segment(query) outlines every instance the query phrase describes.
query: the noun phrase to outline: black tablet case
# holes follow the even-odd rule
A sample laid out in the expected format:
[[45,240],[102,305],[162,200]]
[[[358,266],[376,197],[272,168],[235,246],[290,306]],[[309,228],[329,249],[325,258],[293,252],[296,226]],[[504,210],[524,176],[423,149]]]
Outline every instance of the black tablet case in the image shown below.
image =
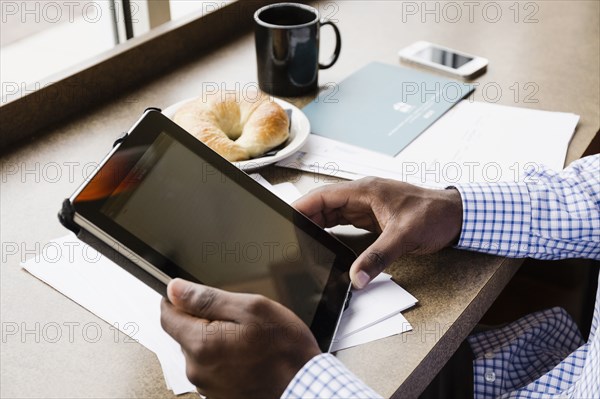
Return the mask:
[[[104,256],[112,261],[156,291],[162,296],[166,297],[166,285],[155,277],[144,270],[118,251],[75,223],[73,219],[75,211],[70,199],[64,199],[62,207],[58,215],[59,220],[63,226],[75,233],[78,239],[94,248]],[[113,147],[121,143],[128,133],[125,133],[114,142]]]

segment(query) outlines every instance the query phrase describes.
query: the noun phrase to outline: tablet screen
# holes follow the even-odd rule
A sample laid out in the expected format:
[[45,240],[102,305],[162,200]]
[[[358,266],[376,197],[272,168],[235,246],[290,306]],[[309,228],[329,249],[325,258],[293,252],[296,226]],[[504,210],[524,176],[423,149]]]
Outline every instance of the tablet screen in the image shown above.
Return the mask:
[[334,253],[236,182],[220,172],[204,159],[162,131],[133,166],[100,207],[100,212],[193,276],[202,283],[230,291],[260,293],[289,307],[307,324],[311,325],[335,260]]
[[178,277],[230,291],[261,294],[284,305],[296,313],[310,328],[322,351],[328,351],[347,296],[350,284],[349,269],[356,257],[350,249],[195,138],[158,111],[148,111],[106,157],[92,175],[69,200],[72,210],[61,211],[61,220],[72,219],[80,228],[84,237],[91,235],[109,246],[96,245],[107,255],[120,254],[114,259],[125,269],[165,296],[164,285],[172,278]]

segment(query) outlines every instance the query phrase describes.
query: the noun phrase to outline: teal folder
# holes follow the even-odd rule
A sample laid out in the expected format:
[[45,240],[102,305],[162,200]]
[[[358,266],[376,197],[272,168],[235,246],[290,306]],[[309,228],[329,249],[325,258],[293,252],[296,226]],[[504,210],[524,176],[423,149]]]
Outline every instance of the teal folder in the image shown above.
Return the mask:
[[454,105],[474,90],[472,85],[397,66],[374,62],[360,69],[338,84],[330,85],[311,103],[303,109],[311,124],[311,133],[378,152],[394,156],[398,153]]

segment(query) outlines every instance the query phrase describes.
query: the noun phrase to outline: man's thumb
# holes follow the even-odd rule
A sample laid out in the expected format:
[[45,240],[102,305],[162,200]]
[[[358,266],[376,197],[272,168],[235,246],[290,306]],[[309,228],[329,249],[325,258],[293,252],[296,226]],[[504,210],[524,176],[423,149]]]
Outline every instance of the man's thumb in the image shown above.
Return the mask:
[[374,278],[401,255],[401,250],[398,244],[398,238],[396,234],[392,233],[388,230],[383,231],[376,241],[364,251],[361,254],[353,264],[350,270],[350,276],[354,287],[358,289],[362,289]]
[[242,300],[238,295],[210,287],[194,283],[178,278],[171,281],[167,288],[167,292],[169,300],[174,306],[191,315],[210,320],[231,320],[237,317],[241,314],[241,308]]

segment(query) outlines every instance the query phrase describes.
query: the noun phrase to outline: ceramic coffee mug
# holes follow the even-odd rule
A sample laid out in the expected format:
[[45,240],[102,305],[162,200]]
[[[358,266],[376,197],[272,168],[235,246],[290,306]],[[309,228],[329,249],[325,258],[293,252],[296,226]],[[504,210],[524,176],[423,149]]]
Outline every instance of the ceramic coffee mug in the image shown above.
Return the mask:
[[[265,92],[276,96],[289,97],[299,96],[308,94],[316,90],[318,86],[318,69],[326,69],[334,65],[339,56],[341,48],[341,38],[339,30],[332,21],[321,21],[318,10],[308,5],[292,3],[279,3],[262,7],[254,13],[255,25],[255,36],[259,87]],[[319,44],[320,28],[325,25],[331,25],[335,33],[336,43],[334,53],[326,64],[319,64]]]

